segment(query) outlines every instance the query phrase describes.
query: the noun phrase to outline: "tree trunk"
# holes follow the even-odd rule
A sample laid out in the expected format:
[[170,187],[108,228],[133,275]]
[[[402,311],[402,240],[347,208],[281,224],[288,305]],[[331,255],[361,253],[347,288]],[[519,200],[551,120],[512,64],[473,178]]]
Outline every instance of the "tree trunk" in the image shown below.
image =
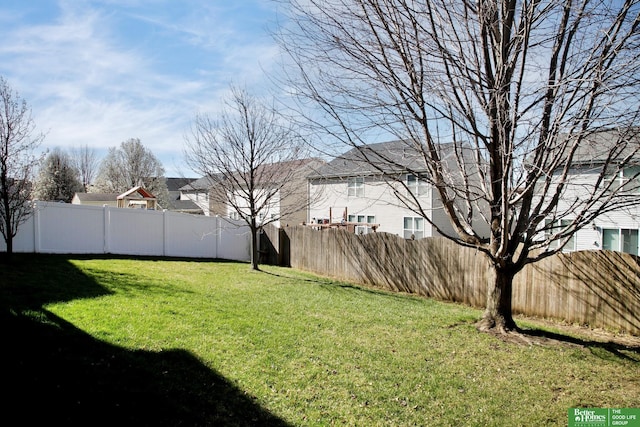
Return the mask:
[[482,331],[494,330],[501,333],[505,333],[516,329],[516,325],[512,315],[512,292],[513,280],[516,273],[513,269],[505,268],[495,267],[495,275],[494,279],[490,281],[488,286],[486,308],[482,318],[478,325],[478,329]]
[[251,270],[259,270],[259,266],[258,233],[258,229],[255,225],[255,219],[252,219],[252,226],[250,227],[251,233]]

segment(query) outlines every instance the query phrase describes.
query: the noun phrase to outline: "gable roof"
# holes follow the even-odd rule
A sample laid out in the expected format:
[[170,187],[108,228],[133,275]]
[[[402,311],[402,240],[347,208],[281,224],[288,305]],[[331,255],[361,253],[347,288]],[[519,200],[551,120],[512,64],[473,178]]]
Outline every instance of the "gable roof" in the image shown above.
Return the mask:
[[[423,158],[417,149],[412,147],[412,143],[408,140],[395,140],[391,141],[364,145],[353,148],[332,160],[315,173],[310,174],[307,178],[347,177],[352,176],[378,175],[382,173],[389,174],[405,172],[409,170],[423,172],[427,170]],[[443,161],[453,152],[453,144],[439,144]]]
[[[267,184],[276,182],[280,179],[287,179],[291,177],[291,171],[306,168],[313,170],[326,162],[318,158],[307,158],[283,162],[279,162],[260,165],[256,170],[256,175],[258,178],[258,184]],[[225,179],[224,174],[218,174],[214,176],[206,176],[198,179],[180,188],[181,191],[208,190],[219,181]]]
[[121,194],[117,196],[117,200],[123,199],[127,197],[137,193],[139,196],[145,199],[156,199],[156,197],[151,193],[141,186],[136,186]]
[[192,181],[186,184],[179,188],[180,192],[181,191],[208,190],[216,183],[218,179],[210,176],[206,176]]
[[[640,158],[640,129],[630,129],[624,130],[608,129],[589,134],[580,144],[576,150],[572,163],[578,165],[593,165],[602,164],[608,161],[622,160],[631,154],[636,159],[635,164]],[[609,159],[610,153],[616,153],[613,159]],[[570,136],[565,136],[565,138],[570,138]]]
[[173,191],[179,191],[181,187],[182,187],[196,180],[196,178],[169,177],[171,178],[166,178],[166,183],[168,191],[172,192]]

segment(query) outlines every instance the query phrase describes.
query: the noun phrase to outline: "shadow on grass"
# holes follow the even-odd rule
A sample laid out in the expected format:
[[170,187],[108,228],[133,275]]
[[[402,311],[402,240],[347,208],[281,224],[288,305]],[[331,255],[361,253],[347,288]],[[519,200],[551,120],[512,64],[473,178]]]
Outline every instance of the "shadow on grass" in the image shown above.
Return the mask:
[[181,350],[154,352],[140,350],[132,351],[97,340],[43,308],[46,303],[106,295],[108,291],[79,271],[63,257],[26,255],[16,257],[11,265],[0,265],[0,322],[3,342],[0,360],[0,376],[4,392],[2,417],[19,425],[60,422],[65,425],[207,426],[211,425],[242,426],[264,425],[284,426],[288,424],[261,407],[255,400],[222,376],[204,365],[191,353]]
[[[640,363],[640,344],[616,342],[611,340],[606,341],[602,340],[590,339],[587,337],[578,337],[562,333],[552,332],[546,330],[535,328],[518,328],[518,332],[525,336],[538,341],[543,344],[547,344],[551,345],[556,344],[581,347],[589,349],[596,356],[612,360],[618,358]],[[632,341],[637,342],[637,340]]]

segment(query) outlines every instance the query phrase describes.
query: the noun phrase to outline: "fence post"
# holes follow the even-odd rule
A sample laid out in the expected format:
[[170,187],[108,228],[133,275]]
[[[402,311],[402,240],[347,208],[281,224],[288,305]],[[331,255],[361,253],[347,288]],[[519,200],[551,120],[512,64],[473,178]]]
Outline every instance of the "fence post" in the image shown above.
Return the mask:
[[39,253],[41,244],[40,239],[40,214],[39,212],[41,208],[41,202],[34,202],[34,212],[33,223],[34,253]]
[[168,241],[168,237],[167,226],[168,228],[167,219],[167,210],[163,208],[163,256],[167,256],[168,250],[167,251]]
[[105,254],[109,253],[110,249],[109,244],[109,209],[108,205],[104,204],[103,207],[103,253]]

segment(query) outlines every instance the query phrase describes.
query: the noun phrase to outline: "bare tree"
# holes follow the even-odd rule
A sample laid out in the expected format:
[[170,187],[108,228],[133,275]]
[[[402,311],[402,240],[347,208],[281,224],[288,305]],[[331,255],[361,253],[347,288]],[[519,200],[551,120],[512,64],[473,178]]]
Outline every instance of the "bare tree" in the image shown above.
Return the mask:
[[11,89],[5,79],[0,76],[0,231],[6,243],[6,253],[9,258],[13,251],[13,239],[16,235],[21,224],[28,219],[32,212],[31,198],[33,173],[40,160],[34,153],[39,147],[44,135],[35,133],[35,125],[31,116],[31,112],[24,100],[20,98],[19,94]]
[[40,200],[49,200],[70,202],[77,191],[82,191],[82,185],[78,177],[78,172],[74,167],[68,154],[59,148],[54,148],[47,156],[44,160],[37,177],[34,188],[34,197]]
[[224,101],[224,107],[218,118],[198,114],[185,143],[185,156],[187,164],[196,172],[211,178],[214,183],[210,191],[210,206],[214,209],[222,209],[221,214],[229,213],[234,217],[241,219],[249,226],[251,234],[251,265],[254,270],[259,269],[258,245],[258,234],[263,226],[278,221],[297,212],[305,211],[309,203],[304,178],[305,170],[308,174],[315,160],[305,158],[305,144],[292,124],[284,120],[275,110],[244,90],[233,87],[229,98]]
[[168,206],[169,195],[163,166],[153,153],[144,146],[139,139],[133,138],[121,143],[119,147],[111,147],[107,155],[101,162],[95,186],[102,192],[122,193],[136,186],[143,186],[157,197],[160,206]]
[[[601,213],[637,204],[637,172],[627,175],[638,160],[638,105],[640,90],[640,8],[638,1],[506,0],[455,1],[439,0],[289,0],[290,19],[277,36],[288,55],[286,83],[300,99],[300,111],[329,137],[355,147],[366,147],[369,136],[384,133],[403,140],[420,155],[425,176],[438,192],[455,232],[438,231],[460,244],[475,248],[487,256],[495,273],[488,287],[486,306],[479,330],[516,331],[511,304],[513,277],[526,265],[557,252],[577,230],[590,224]],[[578,182],[573,172],[579,164],[593,176],[592,182]],[[406,205],[429,220],[429,212],[408,199]],[[623,186],[613,185],[611,177],[622,173],[628,178]],[[443,144],[457,154],[446,159]],[[481,217],[484,227],[473,225]],[[316,109],[307,109],[310,100]],[[489,229],[488,236],[478,230]]]
[[71,148],[71,159],[75,168],[78,172],[83,189],[84,192],[87,192],[95,177],[100,163],[96,151],[92,148],[85,144],[84,146]]

